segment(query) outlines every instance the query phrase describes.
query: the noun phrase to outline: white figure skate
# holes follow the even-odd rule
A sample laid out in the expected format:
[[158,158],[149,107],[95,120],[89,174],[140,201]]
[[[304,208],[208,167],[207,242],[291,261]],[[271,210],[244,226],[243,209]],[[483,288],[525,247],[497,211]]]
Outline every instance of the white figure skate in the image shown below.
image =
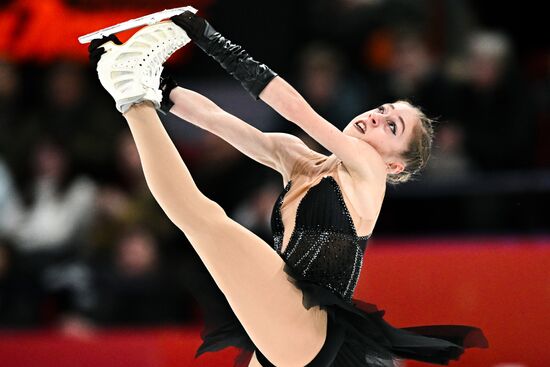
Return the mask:
[[163,69],[162,65],[174,52],[190,41],[185,31],[169,20],[142,28],[137,32],[125,43],[121,45],[117,45],[110,41],[102,45],[106,51],[101,57],[98,63],[97,70],[100,81],[103,86],[114,98],[117,109],[124,114],[133,104],[145,101],[151,101],[158,109],[162,98],[162,94],[159,89],[160,85],[160,76]]
[[190,6],[168,9],[150,14],[142,17],[129,20],[103,29],[81,36],[78,39],[81,44],[88,43],[95,39],[101,39],[102,37],[139,27],[145,25],[151,25],[180,14],[185,11],[189,11],[196,13],[198,10]]

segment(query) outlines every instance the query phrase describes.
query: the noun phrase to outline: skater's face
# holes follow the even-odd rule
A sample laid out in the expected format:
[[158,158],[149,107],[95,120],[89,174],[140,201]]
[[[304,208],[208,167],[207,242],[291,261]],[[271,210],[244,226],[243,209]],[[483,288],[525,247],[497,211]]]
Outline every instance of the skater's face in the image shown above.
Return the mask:
[[346,135],[349,135],[359,139],[369,144],[379,153],[386,163],[396,163],[398,167],[393,168],[401,171],[405,168],[405,164],[402,154],[407,151],[416,129],[420,122],[419,117],[418,110],[406,102],[401,102],[387,103],[375,108],[355,117],[346,127],[343,131]]

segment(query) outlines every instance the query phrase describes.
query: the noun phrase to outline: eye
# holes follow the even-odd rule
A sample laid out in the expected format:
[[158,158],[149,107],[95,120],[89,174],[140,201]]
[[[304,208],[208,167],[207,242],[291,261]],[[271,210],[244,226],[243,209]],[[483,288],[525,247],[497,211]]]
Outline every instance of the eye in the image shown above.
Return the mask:
[[377,110],[378,112],[383,113],[385,112],[385,107],[382,105],[378,107]]
[[393,134],[396,135],[397,129],[396,124],[392,121],[388,121],[388,125],[390,128]]

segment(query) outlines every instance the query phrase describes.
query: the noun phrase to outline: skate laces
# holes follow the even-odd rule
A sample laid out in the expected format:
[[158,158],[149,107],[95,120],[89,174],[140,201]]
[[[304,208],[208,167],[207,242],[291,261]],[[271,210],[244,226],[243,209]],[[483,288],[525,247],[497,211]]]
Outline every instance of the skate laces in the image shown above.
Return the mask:
[[183,30],[178,30],[177,25],[165,23],[146,27],[139,31],[122,45],[114,45],[106,44],[105,51],[98,63],[98,73],[100,81],[106,90],[114,97],[118,110],[124,113],[126,107],[140,100],[148,100],[158,106],[163,98],[160,89],[160,78],[164,62],[177,50],[189,41],[187,36]]
[[[146,85],[155,88],[159,88],[160,80],[160,75],[163,69],[164,62],[176,51],[184,44],[183,40],[178,37],[169,34],[169,32],[162,30],[162,36],[160,36],[161,40],[157,40],[150,45],[147,49],[141,52],[146,52],[146,56],[141,59],[140,66],[145,66],[142,70],[142,76],[146,78],[144,81]],[[159,30],[153,34],[160,32]],[[146,65],[141,65],[143,62]]]

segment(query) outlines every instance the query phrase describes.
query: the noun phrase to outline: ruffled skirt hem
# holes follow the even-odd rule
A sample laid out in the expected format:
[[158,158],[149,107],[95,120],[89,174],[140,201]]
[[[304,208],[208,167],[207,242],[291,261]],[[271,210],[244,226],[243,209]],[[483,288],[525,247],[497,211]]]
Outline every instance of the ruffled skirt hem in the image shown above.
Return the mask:
[[[461,325],[443,325],[396,328],[392,326],[383,319],[384,311],[378,309],[375,305],[356,300],[350,304],[325,287],[302,278],[286,265],[285,271],[294,285],[303,292],[303,303],[306,308],[317,306],[326,311],[331,325],[326,333],[335,333],[327,336],[325,344],[319,354],[308,366],[355,367],[383,367],[394,366],[395,361],[401,359],[411,359],[435,364],[446,365],[452,360],[458,360],[466,347],[488,348],[487,340],[479,328]],[[230,312],[225,320],[214,322],[206,322],[207,326],[202,334],[203,343],[197,352],[197,356],[207,352],[217,351],[233,345],[242,351],[235,361],[235,366],[246,366],[256,348],[244,329],[234,314]]]

